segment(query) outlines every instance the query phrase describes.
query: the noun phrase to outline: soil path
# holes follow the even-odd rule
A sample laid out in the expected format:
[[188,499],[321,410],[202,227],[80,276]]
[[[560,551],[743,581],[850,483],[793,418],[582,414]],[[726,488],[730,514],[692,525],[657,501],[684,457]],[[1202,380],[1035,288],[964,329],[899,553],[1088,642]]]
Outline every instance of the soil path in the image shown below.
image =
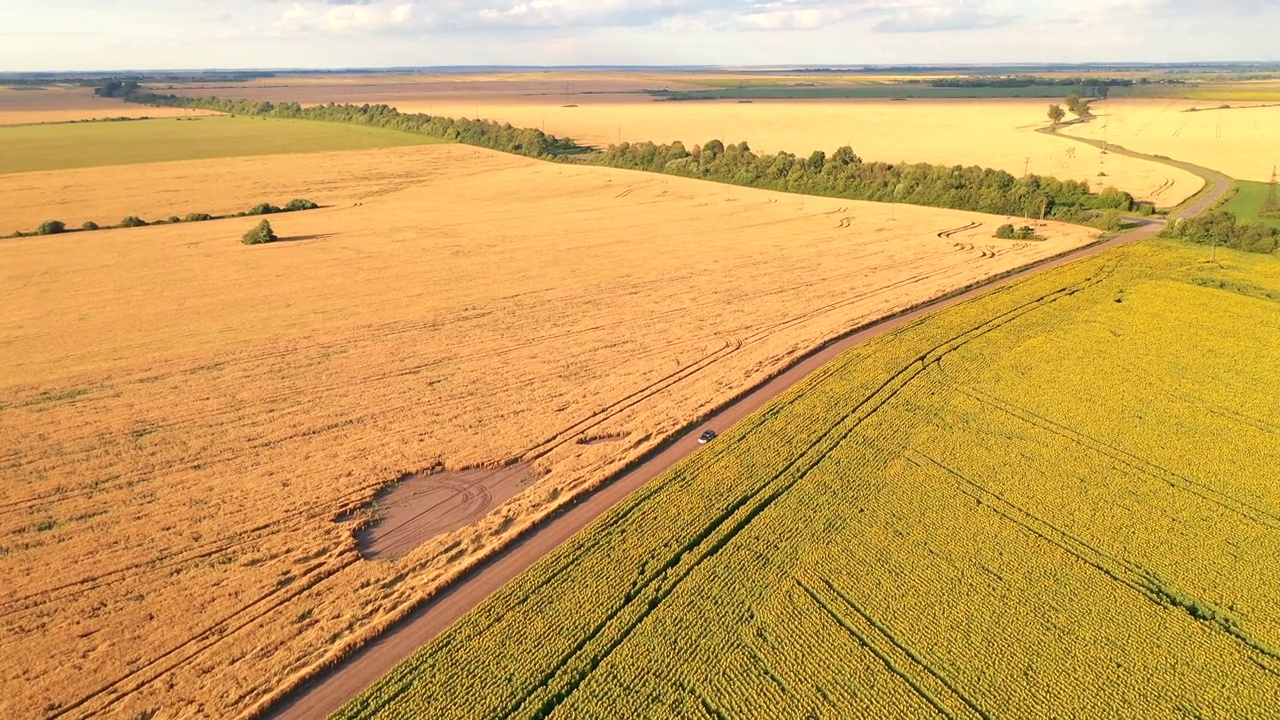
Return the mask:
[[[778,375],[732,402],[704,421],[675,436],[638,465],[575,500],[568,508],[538,525],[510,545],[473,568],[452,585],[421,604],[399,623],[337,664],[289,692],[261,715],[272,718],[304,720],[323,717],[341,707],[492,594],[630,494],[698,449],[697,437],[705,428],[724,431],[844,351],[923,316],[954,305],[1036,273],[1154,235],[1165,225],[1162,219],[1134,218],[1141,226],[1113,238],[1049,258],[861,328],[815,350]],[[1188,217],[1204,210],[1224,194],[1232,183],[1225,176],[1190,165],[1163,160],[1203,176],[1210,187],[1179,214]]]
[[1140,153],[1109,142],[1059,133],[1059,129],[1073,125],[1085,123],[1095,119],[1091,116],[1061,123],[1056,127],[1040,128],[1037,132],[1097,147],[1105,151],[1175,167],[1199,176],[1205,180],[1206,185],[1200,192],[1169,211],[1170,219],[1180,219],[1193,217],[1216,205],[1233,187],[1234,181],[1224,174],[1210,169],[1165,157]]

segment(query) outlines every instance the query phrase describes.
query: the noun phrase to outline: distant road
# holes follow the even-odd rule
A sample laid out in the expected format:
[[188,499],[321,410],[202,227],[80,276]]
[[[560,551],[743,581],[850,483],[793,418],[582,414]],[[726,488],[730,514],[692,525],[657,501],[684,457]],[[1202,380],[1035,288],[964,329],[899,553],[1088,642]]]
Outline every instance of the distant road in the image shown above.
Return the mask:
[[[1114,238],[1026,266],[1008,275],[991,279],[959,294],[926,303],[906,313],[875,322],[814,351],[783,372],[722,409],[701,424],[670,441],[667,446],[637,466],[576,501],[567,510],[540,523],[499,553],[479,563],[459,580],[415,609],[411,614],[353,654],[295,689],[260,715],[265,718],[307,720],[323,717],[343,706],[419,648],[445,631],[450,625],[627,496],[698,449],[697,436],[707,427],[721,433],[848,349],[923,316],[954,305],[1033,274],[1154,235],[1165,225],[1163,219],[1131,218],[1142,225]],[[1225,176],[1190,165],[1160,160],[1203,176],[1210,187],[1201,198],[1179,213],[1183,218],[1198,214],[1226,193],[1232,182]]]

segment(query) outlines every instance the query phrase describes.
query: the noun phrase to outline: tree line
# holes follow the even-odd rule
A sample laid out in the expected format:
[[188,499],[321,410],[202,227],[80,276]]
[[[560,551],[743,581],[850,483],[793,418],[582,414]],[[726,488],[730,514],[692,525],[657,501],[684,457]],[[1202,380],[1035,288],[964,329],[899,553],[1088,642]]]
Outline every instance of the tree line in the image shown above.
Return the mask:
[[969,88],[993,87],[998,88],[1049,87],[1057,86],[1078,88],[1081,92],[1090,91],[1098,95],[1098,88],[1131,87],[1137,82],[1131,78],[1043,77],[1020,75],[1022,76],[978,76],[943,78],[926,81],[934,87]]
[[786,152],[763,154],[752,151],[746,142],[726,145],[717,139],[703,145],[686,148],[681,142],[659,145],[651,142],[615,144],[592,158],[594,162],[612,167],[649,171],[773,190],[851,199],[904,203],[1032,218],[1050,218],[1089,225],[1096,217],[1095,210],[1131,211],[1136,205],[1131,194],[1112,188],[1093,194],[1086,182],[1066,181],[1032,174],[1019,178],[1005,171],[975,166],[949,166],[920,163],[865,162],[847,145],[829,155],[819,150],[805,158]]
[[746,142],[728,145],[717,139],[689,148],[679,141],[661,145],[650,142],[617,144],[602,152],[532,129],[487,120],[446,118],[417,113],[403,113],[387,105],[326,104],[305,108],[296,103],[160,95],[140,90],[125,96],[131,102],[212,110],[236,115],[346,122],[427,135],[486,148],[543,159],[558,159],[682,176],[758,188],[850,199],[905,203],[1088,224],[1097,223],[1097,210],[1127,212],[1136,208],[1132,195],[1111,187],[1094,194],[1086,181],[1064,181],[1032,174],[1019,178],[1005,171],[987,168],[911,163],[865,162],[847,145],[829,156],[820,150],[804,158],[785,152],[765,154],[752,151]]
[[1169,223],[1161,232],[1160,236],[1200,244],[1221,246],[1252,253],[1274,253],[1280,246],[1280,229],[1240,221],[1232,212],[1216,211],[1187,219]]
[[256,216],[310,210],[320,208],[318,204],[306,199],[294,199],[282,207],[267,203],[260,203],[246,211],[225,215],[215,215],[199,212],[152,221],[145,220],[135,215],[126,216],[119,224],[103,226],[93,221],[87,221],[78,229],[69,229],[64,222],[57,220],[47,220],[32,232],[16,231],[7,237],[12,238],[63,234],[68,232],[140,227],[144,226],[199,222],[236,217]]
[[368,105],[332,104],[304,107],[295,102],[275,104],[267,101],[225,99],[214,97],[191,97],[157,94],[138,90],[123,97],[130,102],[173,107],[196,108],[236,115],[353,123],[425,135],[530,157],[543,158],[591,152],[591,148],[579,146],[567,138],[561,139],[532,128],[516,128],[506,123],[475,119],[459,119],[426,115],[421,113],[403,113],[385,104]]

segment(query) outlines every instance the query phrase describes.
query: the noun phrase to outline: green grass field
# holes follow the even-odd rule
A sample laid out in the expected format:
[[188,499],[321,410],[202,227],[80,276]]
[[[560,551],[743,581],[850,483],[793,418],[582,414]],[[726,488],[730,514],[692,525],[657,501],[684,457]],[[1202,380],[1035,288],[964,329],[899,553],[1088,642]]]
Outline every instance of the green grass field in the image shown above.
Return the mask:
[[161,119],[130,121],[69,123],[0,127],[0,174],[21,172],[198,159],[323,151],[349,150],[435,143],[441,141],[430,137],[352,124],[294,120],[210,116],[196,119]]
[[1269,189],[1269,183],[1237,180],[1238,192],[1221,208],[1234,214],[1242,221],[1267,225],[1271,227],[1280,228],[1280,217],[1262,218],[1258,214],[1261,210]]
[[502,590],[336,715],[340,718],[741,718],[1264,717],[1280,695],[1280,588],[1267,571],[1280,561],[1280,486],[1274,482],[1280,431],[1280,259],[1219,251],[1222,265],[1208,265],[1204,249],[1153,240],[1064,266],[943,311],[850,351],[632,496]]

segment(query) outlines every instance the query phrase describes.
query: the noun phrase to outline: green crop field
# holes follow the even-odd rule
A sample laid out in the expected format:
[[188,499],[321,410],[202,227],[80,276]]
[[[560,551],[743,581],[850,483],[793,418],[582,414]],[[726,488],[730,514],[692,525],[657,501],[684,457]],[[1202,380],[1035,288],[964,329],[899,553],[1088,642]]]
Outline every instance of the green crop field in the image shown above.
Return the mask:
[[426,144],[441,141],[425,136],[353,124],[295,120],[209,116],[190,119],[161,119],[126,121],[66,123],[0,127],[0,174],[21,172],[198,159],[322,151],[348,150]]
[[956,306],[850,351],[631,497],[502,590],[336,715],[341,718],[883,717],[1030,718],[1272,717],[1280,691],[1280,590],[1271,571],[1280,561],[1280,485],[1274,482],[1280,435],[1280,259],[1219,251],[1220,266],[1205,263],[1206,249],[1153,240],[1064,266]]
[[1268,183],[1249,181],[1236,181],[1238,192],[1221,208],[1236,215],[1240,220],[1253,223],[1259,223],[1280,229],[1280,217],[1259,217],[1261,211],[1270,187]]

